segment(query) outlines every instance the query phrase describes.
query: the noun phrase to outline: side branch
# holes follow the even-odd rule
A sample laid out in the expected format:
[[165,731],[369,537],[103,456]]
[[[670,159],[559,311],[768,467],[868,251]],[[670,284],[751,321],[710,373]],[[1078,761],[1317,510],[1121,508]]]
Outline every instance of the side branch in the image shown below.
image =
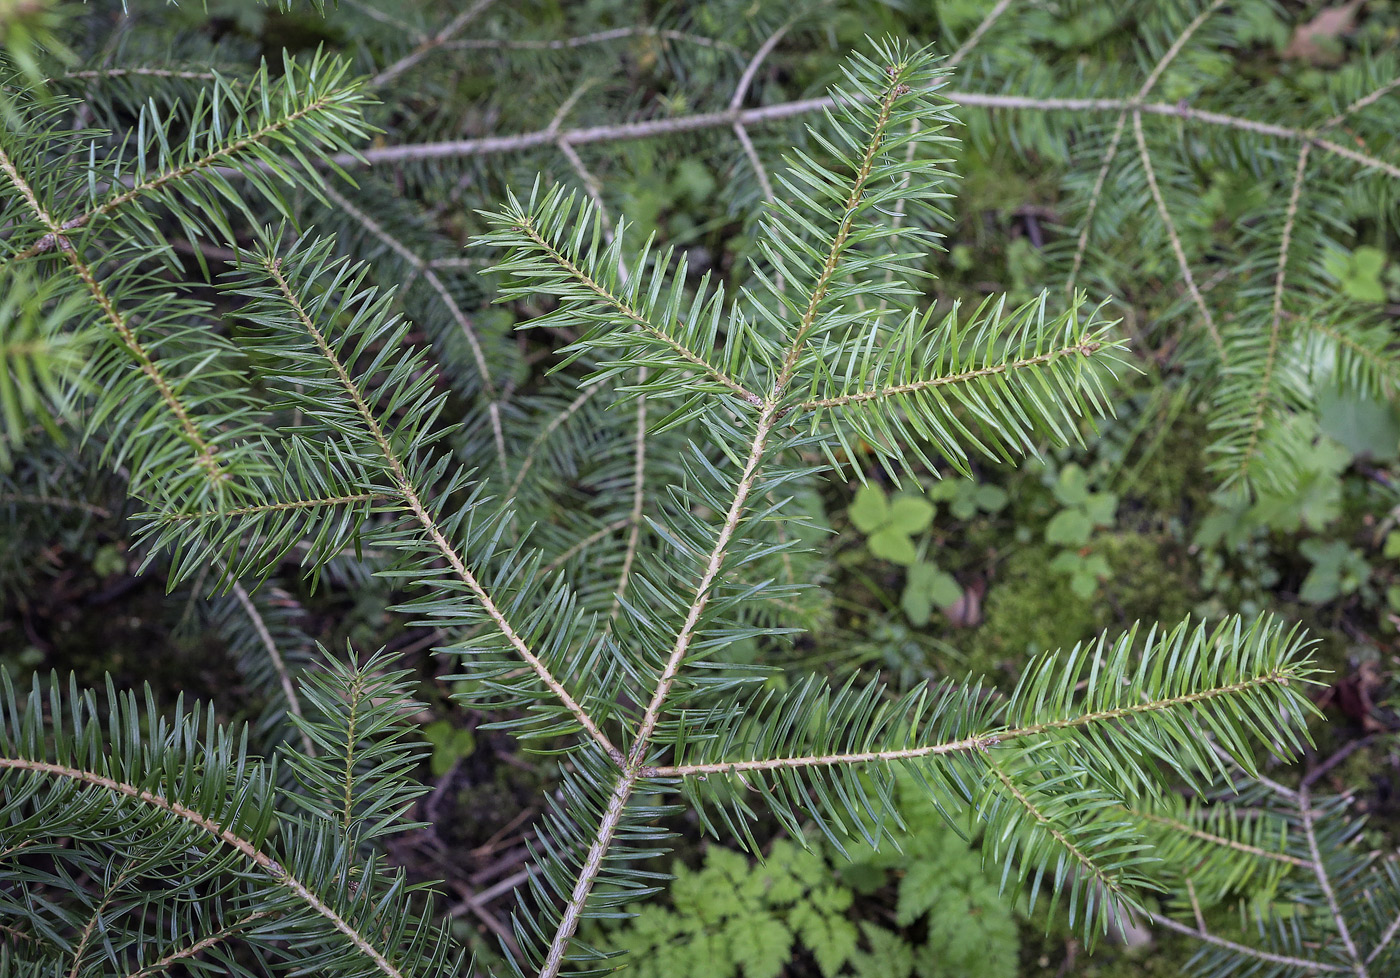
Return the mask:
[[301,509],[310,509],[363,502],[380,502],[398,498],[386,493],[365,492],[356,494],[295,500],[223,510],[212,510],[189,513],[162,513],[158,518],[160,522],[181,522],[199,519],[209,519],[242,516]]
[[1095,879],[1104,890],[1120,898],[1123,894],[1122,887],[1098,865],[1095,861],[1056,826],[1053,820],[1038,807],[995,762],[989,759],[989,770],[1007,793],[1048,833],[1068,852],[1081,867]]
[[1129,814],[1142,820],[1164,826],[1175,832],[1187,835],[1208,843],[1248,854],[1259,858],[1286,864],[1301,868],[1311,867],[1310,861],[1286,853],[1274,852],[1227,837],[1205,831],[1185,822],[1152,813],[1129,808],[1124,808]]
[[359,389],[321,332],[312,321],[281,269],[280,262],[274,259],[264,265],[285,300],[332,369],[385,460],[406,506],[414,516],[437,550],[472,594],[503,636],[551,692],[558,698],[584,729],[614,760],[620,763],[623,755],[520,635],[439,527]]
[[608,289],[588,275],[541,234],[531,221],[519,224],[518,230],[525,235],[556,264],[580,285],[598,297],[600,301],[617,311],[621,316],[664,343],[675,353],[713,380],[719,383],[751,405],[758,406],[764,403],[762,399],[697,353],[677,341]]
[[670,778],[851,764],[898,761],[956,753],[983,752],[999,744],[1035,736],[1055,730],[1072,729],[1181,707],[1270,685],[1286,685],[1292,680],[1285,673],[1270,674],[1199,692],[1107,710],[1006,730],[995,730],[954,741],[896,749],[806,756],[662,766],[647,769],[644,773],[649,777]]
[[906,384],[863,391],[853,394],[803,402],[796,410],[809,410],[840,407],[852,404],[901,396],[932,388],[968,382],[983,377],[1008,373],[1045,364],[1061,357],[1076,354],[1089,357],[1103,348],[1103,344],[1095,341],[1083,341],[1036,356],[1006,363],[993,365],[964,372]]
[[[828,96],[780,103],[738,111],[728,110],[557,131],[548,129],[510,135],[370,148],[358,156],[346,152],[330,158],[341,168],[447,157],[487,156],[567,143],[573,146],[640,139],[708,129],[763,125],[836,107],[836,101]],[[1131,112],[1179,119],[1303,143],[1395,177],[1400,177],[1398,165],[1317,136],[1313,131],[1195,108],[1181,103],[1150,103],[1131,98],[1046,98],[963,91],[944,91],[939,94],[957,104],[981,108],[1020,111],[1114,113]]]
[[1312,808],[1311,794],[1306,787],[1299,791],[1297,799],[1301,823],[1312,861],[1311,866],[1324,897],[1330,914],[1337,927],[1339,936],[1353,964],[1353,968],[1356,978],[1369,978],[1367,963],[1362,957],[1352,936],[1345,916],[1340,909],[1336,895],[1319,849]]
[[1278,366],[1283,315],[1283,297],[1291,242],[1308,163],[1310,146],[1305,143],[1298,155],[1293,182],[1283,225],[1272,303],[1269,337],[1261,379],[1253,397],[1254,408],[1250,422],[1248,440],[1235,474],[1236,478],[1243,478],[1247,473],[1262,436],[1267,419],[1270,391]]
[[303,902],[329,921],[339,931],[384,974],[396,978],[403,978],[402,974],[375,946],[329,905],[277,861],[249,841],[200,812],[151,792],[83,769],[22,758],[0,757],[0,770],[13,770],[58,777],[97,787],[141,802],[176,816],[196,826],[220,842],[238,851],[276,883],[289,889]]
[[83,284],[98,306],[102,314],[176,420],[183,436],[195,451],[197,464],[205,473],[209,481],[216,484],[228,478],[217,458],[216,448],[204,435],[151,354],[139,340],[88,264],[83,260],[63,235],[62,229],[52,214],[44,207],[5,151],[0,148],[0,168],[25,201],[36,220],[47,228],[53,241],[62,241],[62,253],[70,268]]
[[1260,961],[1301,969],[1305,972],[1341,972],[1350,970],[1342,966],[1324,963],[1273,953],[1221,938],[1206,931],[1194,929],[1164,915],[1149,913],[1148,918],[1151,922],[1173,931]]
[[333,105],[339,93],[332,93],[259,128],[232,142],[183,165],[160,173],[134,185],[94,208],[58,225],[50,220],[44,222],[50,231],[27,248],[10,257],[5,263],[26,259],[49,251],[66,240],[66,233],[82,228],[95,219],[107,216],[137,198],[190,176],[219,166],[248,147],[261,142],[301,120]]

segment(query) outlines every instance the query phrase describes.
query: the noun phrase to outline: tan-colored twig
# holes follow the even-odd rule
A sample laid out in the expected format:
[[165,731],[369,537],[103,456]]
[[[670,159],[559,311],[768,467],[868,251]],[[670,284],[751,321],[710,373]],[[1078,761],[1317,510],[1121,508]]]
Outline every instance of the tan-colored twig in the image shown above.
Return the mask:
[[499,394],[485,355],[483,346],[472,322],[429,263],[391,234],[378,222],[332,188],[328,183],[321,188],[325,196],[410,265],[439,297],[443,305],[465,338],[471,351],[488,404],[487,410],[499,463],[503,472],[508,462],[500,413]]
[[110,518],[113,514],[105,507],[83,500],[69,499],[42,494],[18,493],[0,493],[0,504],[14,503],[65,509],[81,510],[105,519]]
[[144,978],[167,970],[179,962],[193,957],[210,948],[227,940],[257,921],[274,915],[274,911],[259,911],[245,915],[224,928],[185,947],[172,952],[151,963],[125,976],[125,978]]
[[1119,882],[1105,872],[1091,856],[1074,843],[1035,803],[1000,766],[992,755],[986,754],[983,758],[987,768],[1006,793],[1040,825],[1042,829],[1054,838],[1073,859],[1113,901],[1112,915],[1115,920],[1122,918],[1124,892]]
[[435,34],[419,43],[414,50],[378,73],[370,81],[371,87],[379,87],[392,80],[415,65],[431,52],[442,49],[444,45],[490,7],[496,0],[476,0],[468,8],[457,15]]
[[[1126,111],[1119,114],[1107,149],[1090,194],[1085,220],[1076,244],[1075,254],[1066,287],[1067,294],[1073,295],[1079,272],[1086,254],[1094,216],[1107,178],[1117,154],[1128,116]],[[1190,38],[1200,27],[1226,0],[1216,0],[1191,21],[1154,66],[1135,96],[1135,101],[1140,102],[1146,98],[1163,73],[1180,52]]]
[[540,454],[540,449],[557,430],[571,419],[589,401],[604,389],[603,385],[595,384],[586,388],[569,404],[555,415],[545,427],[541,429],[524,452],[521,464],[505,495],[505,499],[514,499],[523,485],[526,476],[534,465]]
[[1301,824],[1311,857],[1311,868],[1323,893],[1330,914],[1337,928],[1338,934],[1353,963],[1353,969],[1357,978],[1370,978],[1366,963],[1362,958],[1352,937],[1345,915],[1341,912],[1332,883],[1319,849],[1316,833],[1309,789],[1305,787],[1297,792],[1297,801]]
[[752,440],[735,484],[731,502],[717,530],[713,546],[705,561],[689,607],[660,673],[582,866],[541,968],[539,978],[557,978],[588,899],[637,783],[651,771],[646,765],[656,727],[713,595],[731,542],[746,513],[749,499],[768,451],[768,441],[779,420],[781,404],[838,267],[877,154],[884,139],[894,101],[900,93],[898,68],[894,68],[868,139],[867,149],[852,179],[843,218],[832,237],[823,268],[810,293],[804,314],[790,341],[789,349],[754,422]]
[[608,536],[629,526],[632,522],[630,516],[613,521],[574,543],[563,552],[541,567],[541,574],[547,576],[553,573],[579,553]]
[[311,509],[362,502],[382,502],[397,498],[388,494],[372,492],[338,496],[294,500],[221,510],[209,510],[190,513],[186,512],[162,513],[157,518],[162,522],[179,522],[197,519],[212,519],[243,516],[301,509]]
[[[285,661],[262,615],[241,583],[234,582],[231,589],[236,599],[248,617],[276,672],[289,711],[299,719],[304,719],[300,698]],[[315,745],[305,730],[297,726],[304,755],[313,758],[317,756]],[[223,562],[216,559],[216,563],[226,572]]]
[[[563,141],[579,145],[633,140],[731,126],[737,122],[747,127],[761,126],[833,108],[837,104],[831,97],[817,97],[734,111],[726,110],[557,131],[541,130],[517,134],[368,148],[360,154],[337,154],[331,161],[345,168],[438,158],[484,156],[523,151]],[[993,110],[1086,113],[1120,113],[1126,111],[1222,127],[1294,142],[1306,143],[1394,177],[1400,177],[1400,166],[1318,137],[1313,131],[1196,108],[1182,103],[1142,103],[1130,98],[1044,98],[951,90],[939,94],[959,105]]]
[[1382,85],[1366,95],[1359,98],[1348,105],[1340,112],[1323,123],[1319,128],[1324,129],[1332,128],[1342,122],[1351,115],[1369,106],[1400,87],[1400,76]]
[[666,40],[692,43],[698,46],[738,53],[739,49],[730,43],[682,31],[644,26],[618,28],[560,39],[460,39],[447,42],[440,46],[446,50],[568,50],[611,41],[636,37],[651,37]]
[[1152,197],[1168,235],[1169,240],[1185,285],[1206,327],[1219,355],[1224,359],[1225,349],[1223,339],[1212,314],[1197,285],[1179,235],[1160,188],[1143,131],[1141,112],[1134,112],[1132,117],[1135,138],[1140,158]]
[[798,410],[831,409],[865,402],[914,394],[924,390],[970,382],[979,378],[1004,374],[1043,365],[1065,356],[1079,355],[1088,358],[1106,347],[1098,342],[1081,342],[1046,352],[1037,356],[901,385],[897,385],[828,398],[809,400],[798,405]]
[[1149,812],[1128,808],[1127,810],[1135,817],[1168,827],[1177,832],[1182,833],[1212,844],[1242,852],[1259,858],[1305,868],[1310,866],[1309,861],[1284,853],[1271,851],[1226,837],[1207,832],[1191,824]]
[[1152,923],[1215,946],[1223,948],[1256,960],[1301,969],[1306,973],[1347,971],[1345,967],[1277,954],[1225,939],[1208,932],[1191,928],[1165,915],[1148,912],[1147,917]]
[[1235,475],[1242,480],[1248,473],[1265,426],[1270,402],[1269,392],[1278,364],[1283,318],[1283,299],[1289,254],[1303,185],[1309,160],[1310,144],[1304,144],[1299,152],[1283,226],[1272,300],[1269,337],[1263,369],[1258,387],[1253,397],[1254,409],[1250,422],[1248,440]]
[[1009,7],[1013,0],[999,0],[972,32],[947,60],[944,65],[950,69],[959,66],[982,39],[989,30]]
[[1077,716],[1018,728],[994,729],[956,740],[894,749],[651,767],[647,773],[656,778],[691,777],[813,767],[828,767],[870,763],[884,763],[960,753],[981,753],[996,745],[1038,736],[1051,731],[1072,729],[1131,719],[1136,716],[1167,711],[1271,685],[1287,685],[1289,678],[1280,674],[1270,674],[1206,690]]

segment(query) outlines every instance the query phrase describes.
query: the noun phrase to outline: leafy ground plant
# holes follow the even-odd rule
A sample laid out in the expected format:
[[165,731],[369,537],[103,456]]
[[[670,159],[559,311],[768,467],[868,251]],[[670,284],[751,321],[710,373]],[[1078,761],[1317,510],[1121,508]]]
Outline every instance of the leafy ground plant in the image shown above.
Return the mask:
[[[900,828],[897,771],[911,778],[926,804],[971,813],[985,829],[985,855],[1011,890],[1055,903],[1082,936],[1134,913],[1200,938],[1207,970],[1384,973],[1396,955],[1393,869],[1359,854],[1340,805],[1259,777],[1258,751],[1289,755],[1300,746],[1310,668],[1302,635],[1268,618],[1128,631],[1033,661],[1009,694],[943,681],[892,694],[876,682],[781,677],[761,661],[811,620],[809,533],[823,472],[857,480],[969,471],[978,455],[1006,460],[1076,438],[1108,405],[1125,338],[1100,308],[1046,297],[934,309],[923,302],[923,262],[947,187],[949,81],[929,52],[894,40],[865,48],[829,97],[781,111],[814,120],[782,172],[769,172],[745,127],[769,118],[741,108],[762,54],[737,65],[730,113],[661,127],[730,127],[764,192],[750,200],[752,249],[734,278],[690,272],[703,256],[640,243],[612,219],[578,146],[636,137],[637,127],[566,136],[561,124],[493,147],[552,146],[582,189],[527,175],[486,209],[476,242],[495,259],[505,300],[531,314],[551,375],[535,377],[512,339],[469,308],[460,263],[387,193],[370,210],[335,170],[487,150],[431,141],[367,148],[372,126],[431,127],[424,119],[375,115],[374,100],[486,9],[475,3],[357,80],[346,59],[321,51],[248,77],[197,69],[110,69],[117,90],[157,81],[166,96],[83,106],[24,87],[4,90],[14,122],[0,134],[5,277],[43,279],[28,296],[37,342],[6,346],[7,366],[38,351],[80,387],[27,386],[56,428],[73,428],[139,507],[139,558],[187,591],[225,590],[220,616],[269,708],[252,737],[203,710],[167,712],[113,688],[102,699],[50,678],[6,699],[0,727],[8,962],[35,971],[147,973],[175,966],[218,973],[434,974],[457,967],[452,942],[430,925],[426,896],[380,855],[418,795],[409,681],[385,656],[297,663],[281,650],[305,646],[256,585],[288,565],[348,588],[373,569],[403,598],[398,613],[431,637],[458,702],[553,759],[558,772],[511,929],[497,925],[501,971],[549,976],[617,965],[579,935],[582,924],[649,898],[660,883],[652,861],[684,820],[753,849],[764,819],[795,838],[867,835],[872,846]],[[1281,313],[1302,179],[1312,156],[1376,169],[1374,157],[1289,128],[1263,134],[1300,146],[1292,201],[1271,225],[1283,234],[1266,344],[1241,326],[1214,345],[1240,354],[1219,384],[1225,482],[1240,490],[1276,475],[1262,455],[1308,406],[1275,387],[1281,344],[1309,334]],[[1182,119],[1181,109],[1143,100],[1218,4],[1180,16],[1136,98],[1081,108],[1131,123],[1177,269],[1195,283],[1144,135],[1144,117]],[[1256,863],[1286,867],[1253,944],[1217,936],[1199,907],[1203,850],[1224,875],[1208,891],[1223,900]],[[38,451],[23,458],[7,506],[42,504],[71,472]],[[1239,814],[1182,806],[1174,791],[1184,783],[1205,798],[1227,786],[1262,795]],[[349,36],[375,39],[397,15],[354,3],[343,18]],[[478,175],[405,171],[404,184],[434,183],[448,208]],[[1376,388],[1387,382],[1363,349],[1339,371]],[[1010,6],[996,3],[966,38],[975,46]],[[1189,292],[1213,338],[1219,327],[1194,283]],[[69,331],[95,350],[69,359]],[[77,319],[44,317],[70,301]],[[1249,124],[1204,121],[1259,136]]]

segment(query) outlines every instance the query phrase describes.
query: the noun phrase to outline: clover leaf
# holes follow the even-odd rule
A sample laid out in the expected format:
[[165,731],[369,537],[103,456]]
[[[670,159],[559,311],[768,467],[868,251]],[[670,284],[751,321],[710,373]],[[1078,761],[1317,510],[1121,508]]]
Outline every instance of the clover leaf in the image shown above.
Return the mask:
[[916,626],[922,626],[928,623],[934,607],[947,607],[957,602],[962,596],[962,590],[952,576],[928,562],[920,561],[910,566],[901,600],[901,606],[911,623]]
[[931,524],[935,511],[934,505],[920,495],[902,492],[889,499],[880,487],[867,484],[860,489],[848,510],[848,514],[854,525],[867,535],[867,545],[873,555],[906,566],[913,564],[918,556],[911,535],[925,531]]

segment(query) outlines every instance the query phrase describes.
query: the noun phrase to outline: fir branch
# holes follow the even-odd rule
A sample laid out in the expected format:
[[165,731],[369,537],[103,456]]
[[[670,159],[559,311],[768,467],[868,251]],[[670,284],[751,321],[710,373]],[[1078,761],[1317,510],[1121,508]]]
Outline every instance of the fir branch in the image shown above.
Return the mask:
[[608,536],[632,525],[633,521],[630,516],[615,521],[600,528],[593,533],[580,539],[566,550],[541,567],[541,574],[547,576],[556,571],[579,553]]
[[[28,247],[0,261],[0,266],[48,252],[58,245],[69,251],[68,239],[71,232],[84,228],[95,220],[117,213],[134,201],[179,184],[192,177],[206,173],[243,176],[242,170],[228,168],[231,161],[310,120],[341,107],[356,90],[349,84],[339,87],[332,86],[318,96],[287,113],[273,116],[254,129],[204,154],[139,181],[95,207],[61,223],[49,218],[39,217],[49,232]],[[265,72],[260,79],[253,79],[252,86],[270,84]],[[263,166],[270,169],[264,160]]]
[[1048,364],[1062,357],[1077,355],[1088,358],[1105,348],[1105,344],[1091,340],[1086,340],[1055,349],[1035,356],[900,385],[888,386],[846,395],[802,402],[796,409],[800,411],[835,408],[871,401],[900,397],[933,388],[966,383],[981,378],[1000,375]]
[[995,747],[1033,738],[1052,731],[1069,730],[1173,710],[1272,686],[1287,686],[1297,678],[1285,672],[1272,672],[1235,683],[1118,708],[1014,728],[992,728],[982,733],[951,741],[885,750],[650,767],[646,773],[654,778],[701,777],[716,774],[890,762],[953,754],[982,754]]
[[[1127,896],[1119,880],[1110,875],[1091,855],[1074,842],[1060,827],[1056,819],[1047,814],[997,762],[990,754],[985,760],[987,767],[1005,794],[1010,796],[1034,821],[1041,829],[1053,838],[1084,872],[1090,876],[1100,889],[1110,895],[1114,902],[1114,915],[1120,915]],[[1057,878],[1062,874],[1063,869],[1057,869]],[[1073,890],[1077,894],[1080,888],[1076,885]]]
[[1285,213],[1273,292],[1268,338],[1263,367],[1259,374],[1259,383],[1253,395],[1246,442],[1239,455],[1238,465],[1231,477],[1226,480],[1227,485],[1245,480],[1253,463],[1271,404],[1271,394],[1280,351],[1283,310],[1284,287],[1288,265],[1289,251],[1308,163],[1310,146],[1306,144],[1299,150],[1289,199]]
[[1205,300],[1196,284],[1178,232],[1163,197],[1143,132],[1141,111],[1134,111],[1133,116],[1133,127],[1141,162],[1154,203],[1166,229],[1181,275],[1217,350],[1224,360],[1225,348],[1223,339]]
[[472,4],[455,16],[435,34],[425,39],[411,52],[374,76],[369,83],[373,87],[379,87],[392,80],[415,65],[433,51],[441,49],[458,33],[470,24],[494,4],[495,0],[475,0]]
[[[399,497],[379,492],[358,493],[316,498],[290,500],[226,509],[191,512],[179,512],[161,513],[156,517],[160,522],[175,523],[196,520],[209,520],[299,510],[325,508],[362,502],[379,503],[397,499]],[[384,507],[389,512],[395,507]]]
[[[1072,295],[1080,268],[1086,253],[1094,216],[1107,178],[1117,154],[1128,116],[1126,111],[1118,115],[1110,141],[1089,196],[1087,213],[1077,242],[1071,269],[1067,280],[1066,291]],[[1137,102],[1144,101],[1162,75],[1192,36],[1216,10],[1222,6],[1225,0],[1215,0],[1192,20],[1156,63],[1135,95]],[[1176,248],[1180,250],[1175,229],[1169,222],[1148,161],[1149,179],[1160,212],[1168,221],[1168,229]],[[1206,322],[1216,340],[1217,349],[1221,345],[1213,323],[1206,310]]]
[[1203,830],[1189,823],[1163,816],[1153,812],[1127,807],[1128,812],[1135,817],[1169,828],[1175,832],[1215,845],[1241,852],[1260,858],[1306,869],[1312,865],[1309,861],[1286,853],[1276,852]]
[[225,927],[185,947],[172,952],[151,963],[125,976],[125,978],[144,978],[165,971],[180,962],[192,958],[206,950],[228,940],[258,921],[274,916],[273,911],[255,911],[244,916]]
[[63,242],[61,252],[69,267],[88,292],[112,330],[131,355],[167,409],[174,417],[184,438],[194,450],[196,463],[210,483],[216,486],[229,477],[221,465],[215,445],[197,425],[192,414],[176,393],[175,385],[167,378],[158,363],[137,337],[134,330],[98,280],[95,273],[63,234],[63,229],[52,215],[41,203],[4,148],[0,146],[0,168],[25,201],[33,217],[45,227],[55,242]]
[[20,757],[0,756],[0,770],[13,770],[54,777],[96,787],[170,814],[198,828],[220,843],[238,852],[276,884],[288,890],[307,906],[332,924],[359,952],[370,960],[380,972],[392,978],[405,978],[401,971],[390,962],[378,948],[308,886],[288,871],[275,859],[250,841],[189,806],[169,800],[143,788],[83,769]]
[[538,978],[557,978],[570,942],[637,783],[644,775],[644,765],[661,715],[704,614],[714,595],[714,587],[768,450],[768,440],[778,421],[781,405],[848,238],[856,205],[864,192],[895,100],[910,91],[900,78],[908,68],[908,62],[889,66],[890,81],[882,98],[881,108],[867,137],[862,165],[852,177],[845,211],[831,239],[822,270],[809,294],[806,311],[755,423],[748,451],[735,485],[729,508],[718,530],[679,631],[661,671],[582,866],[573,891],[560,919]]
[[[299,696],[284,659],[262,615],[241,583],[234,582],[231,589],[235,597],[253,625],[257,635],[273,666],[289,711],[298,720],[305,720]],[[316,757],[315,747],[302,725],[298,725],[303,751],[310,757]]]
[[[344,167],[521,152],[562,141],[574,146],[634,140],[741,125],[750,128],[828,110],[838,104],[828,96],[772,104],[738,111],[725,110],[641,121],[581,127],[562,131],[545,129],[509,135],[495,135],[462,140],[428,141],[370,148],[358,154],[344,153],[331,157],[331,163]],[[1400,178],[1400,165],[1338,144],[1317,135],[1312,130],[1196,108],[1186,104],[1142,102],[1129,98],[1061,98],[1024,96],[940,89],[938,95],[957,105],[1007,111],[1083,113],[1130,113],[1171,118],[1301,143]]]
[[[387,231],[384,226],[331,187],[323,185],[322,192],[333,204],[356,221],[408,264],[423,278],[438,296],[467,341],[488,399],[494,402],[498,397],[497,386],[487,363],[481,341],[471,320],[448,290],[429,262]],[[499,415],[493,415],[497,432],[499,428]],[[504,446],[500,446],[500,454],[504,459]]]
[[105,507],[83,500],[70,499],[43,494],[21,493],[0,493],[0,504],[14,503],[83,511],[104,519],[110,519],[114,514]]
[[620,27],[567,38],[545,39],[502,38],[498,39],[453,39],[440,46],[448,50],[569,50],[612,41],[637,37],[648,37],[684,42],[737,54],[740,49],[729,43],[693,33],[644,25],[636,27]]

